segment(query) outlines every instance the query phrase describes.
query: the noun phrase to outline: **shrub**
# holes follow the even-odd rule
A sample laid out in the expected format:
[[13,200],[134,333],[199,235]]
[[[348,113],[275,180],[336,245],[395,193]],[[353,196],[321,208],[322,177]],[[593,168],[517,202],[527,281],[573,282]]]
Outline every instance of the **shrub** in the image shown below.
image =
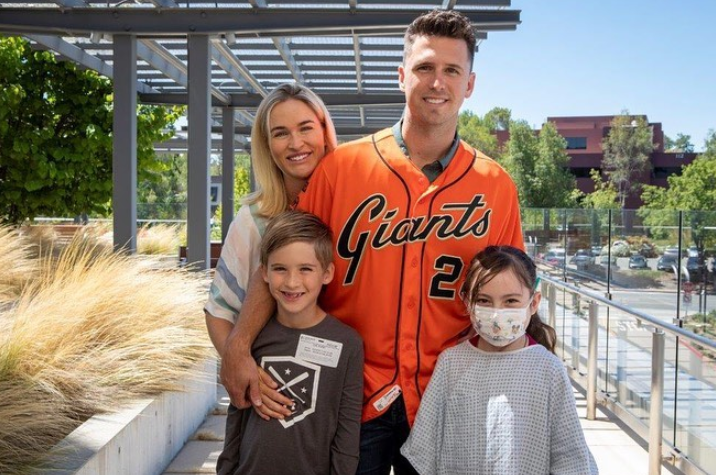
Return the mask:
[[112,410],[128,399],[175,389],[180,379],[192,376],[196,363],[209,355],[210,344],[200,315],[206,284],[196,275],[178,268],[154,270],[148,260],[117,254],[77,238],[57,255],[43,258],[36,277],[26,284],[18,300],[0,312],[0,421],[0,474],[17,474],[40,462],[43,455],[84,420],[97,413]]

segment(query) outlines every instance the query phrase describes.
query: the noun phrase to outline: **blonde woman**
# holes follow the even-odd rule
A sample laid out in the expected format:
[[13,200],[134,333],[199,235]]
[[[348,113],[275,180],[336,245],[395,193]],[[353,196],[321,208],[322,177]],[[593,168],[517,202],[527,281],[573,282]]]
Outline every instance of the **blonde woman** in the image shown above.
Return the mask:
[[[206,324],[211,340],[219,354],[223,356],[225,343],[235,324],[242,307],[250,279],[260,264],[260,243],[268,220],[288,209],[295,200],[321,159],[337,147],[335,128],[323,101],[306,87],[298,84],[283,84],[266,96],[258,107],[251,137],[251,161],[257,184],[257,191],[246,197],[228,231],[205,308]],[[232,474],[237,467],[241,434],[241,412],[231,404],[228,409],[224,448],[217,462],[217,474]]]
[[220,355],[224,354],[224,343],[232,330],[242,306],[250,278],[259,266],[261,236],[268,220],[289,208],[305,185],[320,160],[337,146],[335,128],[323,101],[314,93],[302,85],[292,83],[280,85],[265,97],[258,108],[251,136],[251,160],[257,184],[257,191],[246,197],[229,229],[216,270],[209,297],[205,306],[206,324],[212,342]]

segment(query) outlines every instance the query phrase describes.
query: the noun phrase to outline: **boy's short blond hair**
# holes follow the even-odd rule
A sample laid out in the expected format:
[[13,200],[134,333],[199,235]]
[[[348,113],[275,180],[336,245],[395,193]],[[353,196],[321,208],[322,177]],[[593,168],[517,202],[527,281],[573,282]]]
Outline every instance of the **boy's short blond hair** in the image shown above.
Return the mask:
[[270,220],[261,242],[261,264],[266,268],[270,254],[281,248],[296,242],[303,242],[313,244],[317,260],[325,270],[333,261],[333,254],[332,233],[329,227],[313,214],[297,210],[291,210],[279,214]]

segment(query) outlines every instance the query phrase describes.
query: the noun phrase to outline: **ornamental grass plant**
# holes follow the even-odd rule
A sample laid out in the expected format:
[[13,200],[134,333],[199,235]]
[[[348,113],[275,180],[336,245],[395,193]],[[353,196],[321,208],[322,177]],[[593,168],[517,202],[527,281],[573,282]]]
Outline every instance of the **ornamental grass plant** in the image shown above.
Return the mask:
[[39,260],[36,273],[22,288],[15,302],[0,308],[0,454],[0,474],[21,474],[40,463],[55,444],[92,415],[116,409],[130,399],[178,389],[181,379],[202,377],[196,373],[197,363],[210,355],[210,345],[201,316],[206,284],[199,275],[177,268],[158,270],[146,259],[117,254],[78,237],[56,256],[49,255]]
[[21,237],[17,230],[6,226],[0,226],[0,269],[3,269],[0,273],[0,308],[17,299],[25,286],[36,274],[38,268],[37,261],[31,258],[33,251],[32,246]]
[[156,225],[142,227],[137,236],[137,253],[145,255],[168,255],[177,256],[179,251],[181,230],[179,225],[155,224]]

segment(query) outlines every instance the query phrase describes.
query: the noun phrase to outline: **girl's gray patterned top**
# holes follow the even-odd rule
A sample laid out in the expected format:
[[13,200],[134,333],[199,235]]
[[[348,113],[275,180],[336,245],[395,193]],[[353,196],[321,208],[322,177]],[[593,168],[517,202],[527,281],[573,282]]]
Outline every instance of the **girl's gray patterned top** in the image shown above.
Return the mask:
[[424,395],[411,433],[401,451],[421,475],[438,474],[471,474],[490,475],[521,474],[586,475],[598,473],[596,464],[588,448],[579,422],[571,386],[561,361],[542,346],[535,345],[514,351],[490,353],[479,350],[467,341],[443,352],[440,357],[435,371]]

